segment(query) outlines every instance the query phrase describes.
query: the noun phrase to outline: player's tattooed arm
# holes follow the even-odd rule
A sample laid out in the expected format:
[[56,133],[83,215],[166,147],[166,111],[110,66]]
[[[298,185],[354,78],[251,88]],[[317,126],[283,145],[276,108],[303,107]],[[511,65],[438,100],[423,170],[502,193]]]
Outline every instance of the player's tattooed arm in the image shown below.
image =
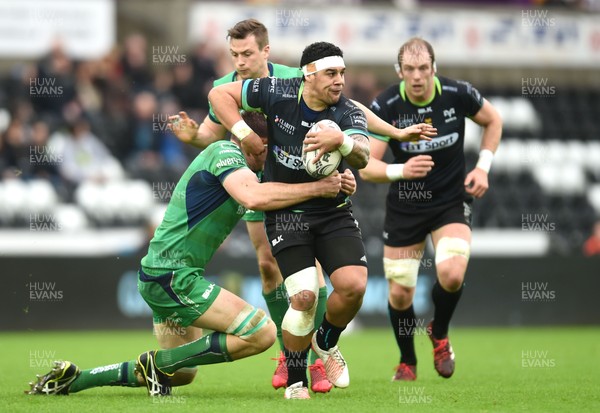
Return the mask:
[[361,134],[354,134],[349,137],[354,140],[354,144],[352,150],[349,154],[345,155],[345,159],[351,166],[355,168],[360,169],[364,168],[368,164],[370,153],[369,141],[367,137]]

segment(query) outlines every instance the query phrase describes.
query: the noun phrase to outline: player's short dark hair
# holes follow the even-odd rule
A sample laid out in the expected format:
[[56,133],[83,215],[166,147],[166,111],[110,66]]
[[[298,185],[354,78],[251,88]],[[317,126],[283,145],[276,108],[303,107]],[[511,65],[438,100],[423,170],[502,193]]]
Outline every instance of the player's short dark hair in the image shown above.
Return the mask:
[[399,66],[402,66],[402,61],[404,54],[407,50],[412,50],[425,48],[430,56],[431,60],[432,68],[435,62],[435,56],[433,48],[431,44],[425,40],[419,37],[413,37],[407,41],[400,47],[397,58]]
[[235,39],[239,40],[246,39],[249,35],[254,35],[259,48],[262,49],[269,44],[268,31],[264,24],[255,19],[247,19],[236,23],[233,27],[228,30],[227,39]]
[[317,42],[309,45],[303,51],[300,63],[300,67],[313,62],[319,59],[330,56],[338,56],[343,57],[343,53],[340,48],[330,43],[326,42]]

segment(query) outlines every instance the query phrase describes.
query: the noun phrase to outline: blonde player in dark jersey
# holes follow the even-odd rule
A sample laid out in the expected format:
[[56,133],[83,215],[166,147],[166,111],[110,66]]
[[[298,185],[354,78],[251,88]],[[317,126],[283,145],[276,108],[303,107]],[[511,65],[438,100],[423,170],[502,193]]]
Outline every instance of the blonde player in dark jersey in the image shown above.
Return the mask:
[[[423,39],[413,38],[401,46],[398,56],[400,83],[389,87],[374,100],[371,108],[381,118],[400,127],[426,122],[437,128],[438,136],[427,142],[399,142],[384,136],[375,136],[370,140],[371,158],[368,165],[359,172],[365,180],[391,184],[387,199],[384,232],[384,271],[389,283],[389,312],[394,334],[402,356],[392,380],[415,380],[417,362],[414,347],[414,335],[417,324],[412,303],[421,259],[424,251],[426,235],[430,234],[434,245],[437,280],[431,292],[435,309],[433,321],[427,326],[426,331],[434,346],[434,367],[441,377],[449,378],[454,372],[454,353],[448,337],[449,324],[460,297],[470,252],[471,232],[470,226],[472,197],[481,198],[488,188],[488,173],[501,137],[502,121],[494,107],[470,84],[437,76],[433,47]],[[483,127],[480,157],[476,167],[466,174],[463,146],[465,121],[467,117]],[[393,164],[387,164],[381,160],[389,146],[394,156]]]

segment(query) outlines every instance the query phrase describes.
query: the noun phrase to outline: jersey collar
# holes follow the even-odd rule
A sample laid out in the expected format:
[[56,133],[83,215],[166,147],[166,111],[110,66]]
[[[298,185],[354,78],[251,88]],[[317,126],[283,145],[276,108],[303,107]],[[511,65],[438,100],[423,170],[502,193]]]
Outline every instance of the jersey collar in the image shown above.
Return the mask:
[[421,103],[417,103],[410,101],[406,94],[405,85],[404,81],[401,82],[399,86],[399,91],[400,95],[404,101],[408,101],[416,106],[422,107],[430,104],[434,99],[436,95],[436,90],[438,95],[442,95],[442,90],[441,83],[438,77],[434,75],[434,86],[435,84],[434,92],[430,98],[426,101]]

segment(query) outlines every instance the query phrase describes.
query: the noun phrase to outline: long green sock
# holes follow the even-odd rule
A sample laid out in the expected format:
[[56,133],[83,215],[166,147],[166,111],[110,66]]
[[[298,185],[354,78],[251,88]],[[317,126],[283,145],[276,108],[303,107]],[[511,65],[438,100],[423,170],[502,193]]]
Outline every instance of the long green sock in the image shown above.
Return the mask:
[[289,307],[287,292],[284,284],[282,283],[277,286],[272,292],[267,293],[263,293],[263,296],[267,305],[271,318],[276,326],[277,330],[277,338],[280,346],[280,350],[284,352],[284,347],[283,342],[281,326],[284,317]]
[[171,349],[158,350],[155,355],[155,362],[157,367],[162,371],[169,374],[174,372],[183,367],[190,367],[232,361],[230,356],[226,348],[226,340],[227,334],[215,332],[203,337],[193,342]]
[[[327,288],[326,286],[319,288],[318,300],[317,307],[315,315],[315,329],[316,331],[321,324],[326,311],[326,307],[328,295]],[[314,364],[318,357],[316,353],[311,349],[309,359],[311,365]]]
[[118,386],[137,387],[141,386],[136,377],[134,371],[136,364],[136,359],[131,361],[104,366],[82,371],[78,378],[69,386],[69,393],[75,393],[90,388],[104,386]]

